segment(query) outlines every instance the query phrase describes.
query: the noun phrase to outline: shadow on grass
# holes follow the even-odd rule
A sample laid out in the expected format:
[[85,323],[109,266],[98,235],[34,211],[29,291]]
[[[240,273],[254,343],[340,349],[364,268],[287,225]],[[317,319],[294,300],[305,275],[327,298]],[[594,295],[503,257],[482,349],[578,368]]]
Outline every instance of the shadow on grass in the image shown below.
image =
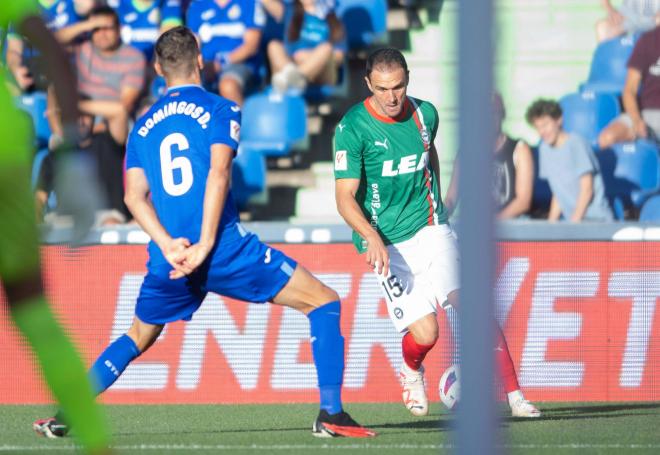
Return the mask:
[[549,408],[544,410],[541,405],[541,410],[543,414],[540,418],[534,419],[514,417],[508,417],[501,419],[504,425],[515,422],[574,420],[583,419],[608,419],[635,416],[660,415],[652,412],[633,412],[631,411],[646,410],[651,411],[655,409],[660,410],[660,402],[656,403],[636,403],[591,405],[583,406]]

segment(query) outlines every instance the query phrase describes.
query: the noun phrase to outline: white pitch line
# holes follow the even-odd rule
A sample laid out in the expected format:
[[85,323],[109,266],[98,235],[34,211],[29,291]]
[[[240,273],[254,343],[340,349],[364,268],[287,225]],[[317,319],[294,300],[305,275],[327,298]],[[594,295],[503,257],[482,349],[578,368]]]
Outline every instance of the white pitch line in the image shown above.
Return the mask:
[[[319,450],[332,450],[337,451],[358,449],[363,450],[380,450],[387,449],[426,450],[453,449],[457,447],[453,444],[374,444],[365,443],[361,444],[343,444],[339,445],[323,444],[318,445],[312,444],[266,445],[253,444],[249,445],[237,445],[179,444],[164,444],[113,445],[113,448],[119,451],[133,450],[158,451],[184,450],[189,451],[234,451],[241,450],[264,451]],[[590,449],[640,449],[660,449],[660,444],[600,444],[577,443],[573,444],[505,444],[498,447],[509,449],[534,449],[538,450],[545,449],[571,449],[575,450]],[[0,445],[0,452],[13,451],[70,451],[80,447],[72,445],[60,446],[34,445],[30,446],[12,445]]]

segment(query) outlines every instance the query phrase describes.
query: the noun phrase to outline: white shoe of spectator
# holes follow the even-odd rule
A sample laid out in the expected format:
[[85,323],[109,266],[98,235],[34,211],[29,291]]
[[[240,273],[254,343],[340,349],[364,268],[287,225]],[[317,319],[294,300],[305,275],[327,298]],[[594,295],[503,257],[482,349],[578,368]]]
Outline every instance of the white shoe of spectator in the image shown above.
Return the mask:
[[288,89],[293,89],[301,92],[305,90],[307,83],[306,79],[298,69],[294,63],[288,63],[283,69],[273,75],[271,81],[273,88],[280,93],[285,93]]

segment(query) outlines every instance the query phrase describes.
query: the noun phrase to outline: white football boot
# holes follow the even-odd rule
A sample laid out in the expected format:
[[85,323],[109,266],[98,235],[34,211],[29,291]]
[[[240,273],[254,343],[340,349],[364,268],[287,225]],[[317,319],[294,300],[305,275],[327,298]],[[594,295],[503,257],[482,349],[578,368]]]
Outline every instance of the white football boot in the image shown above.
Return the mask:
[[512,414],[513,417],[530,418],[536,418],[541,417],[541,413],[539,409],[530,402],[524,398],[521,391],[517,390],[508,394],[508,399]]
[[424,369],[422,366],[418,371],[412,370],[404,361],[399,371],[400,380],[403,390],[402,394],[404,403],[407,409],[415,416],[424,416],[429,414],[428,400],[425,389],[424,374]]

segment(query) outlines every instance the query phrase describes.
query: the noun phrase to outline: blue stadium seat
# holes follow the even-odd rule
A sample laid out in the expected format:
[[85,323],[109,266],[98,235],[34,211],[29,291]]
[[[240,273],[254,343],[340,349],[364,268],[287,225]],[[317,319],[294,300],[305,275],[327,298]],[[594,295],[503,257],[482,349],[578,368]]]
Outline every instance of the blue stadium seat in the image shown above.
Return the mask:
[[658,154],[658,147],[655,143],[644,140],[617,144],[610,148],[597,153],[605,186],[606,193],[614,208],[617,218],[621,219],[620,207],[639,209],[649,197],[660,190],[660,160]]
[[338,4],[336,10],[338,16],[344,25],[347,33],[349,49],[359,49],[364,48],[376,43],[381,43],[385,42],[387,35],[386,21],[387,13],[387,4],[386,0],[338,0]]
[[581,86],[581,90],[588,90],[598,92],[602,92],[620,94],[625,83],[627,71],[627,63],[639,35],[624,35],[624,36],[605,41],[599,44],[593,55],[588,80]]
[[583,92],[569,94],[561,98],[559,102],[562,108],[563,114],[563,126],[566,131],[577,134],[583,137],[593,144],[597,144],[597,139],[600,132],[608,123],[620,114],[620,108],[618,99],[615,95],[608,93],[601,93],[590,91],[583,91]]
[[239,208],[244,208],[252,195],[260,193],[265,189],[266,171],[266,164],[264,155],[258,151],[240,146],[233,163],[232,172],[232,192],[235,200]]
[[32,92],[34,93],[21,95],[17,100],[18,107],[27,112],[32,119],[34,128],[36,146],[39,148],[47,147],[51,132],[46,114],[47,106],[47,97],[45,92]]
[[642,207],[639,218],[639,221],[648,222],[660,222],[660,194],[656,194],[647,200]]
[[305,138],[307,133],[306,105],[303,97],[292,92],[285,94],[279,94],[271,90],[250,96],[245,102],[243,108],[241,135],[241,144],[245,149],[256,150],[267,156],[283,156],[289,153],[293,144]]

